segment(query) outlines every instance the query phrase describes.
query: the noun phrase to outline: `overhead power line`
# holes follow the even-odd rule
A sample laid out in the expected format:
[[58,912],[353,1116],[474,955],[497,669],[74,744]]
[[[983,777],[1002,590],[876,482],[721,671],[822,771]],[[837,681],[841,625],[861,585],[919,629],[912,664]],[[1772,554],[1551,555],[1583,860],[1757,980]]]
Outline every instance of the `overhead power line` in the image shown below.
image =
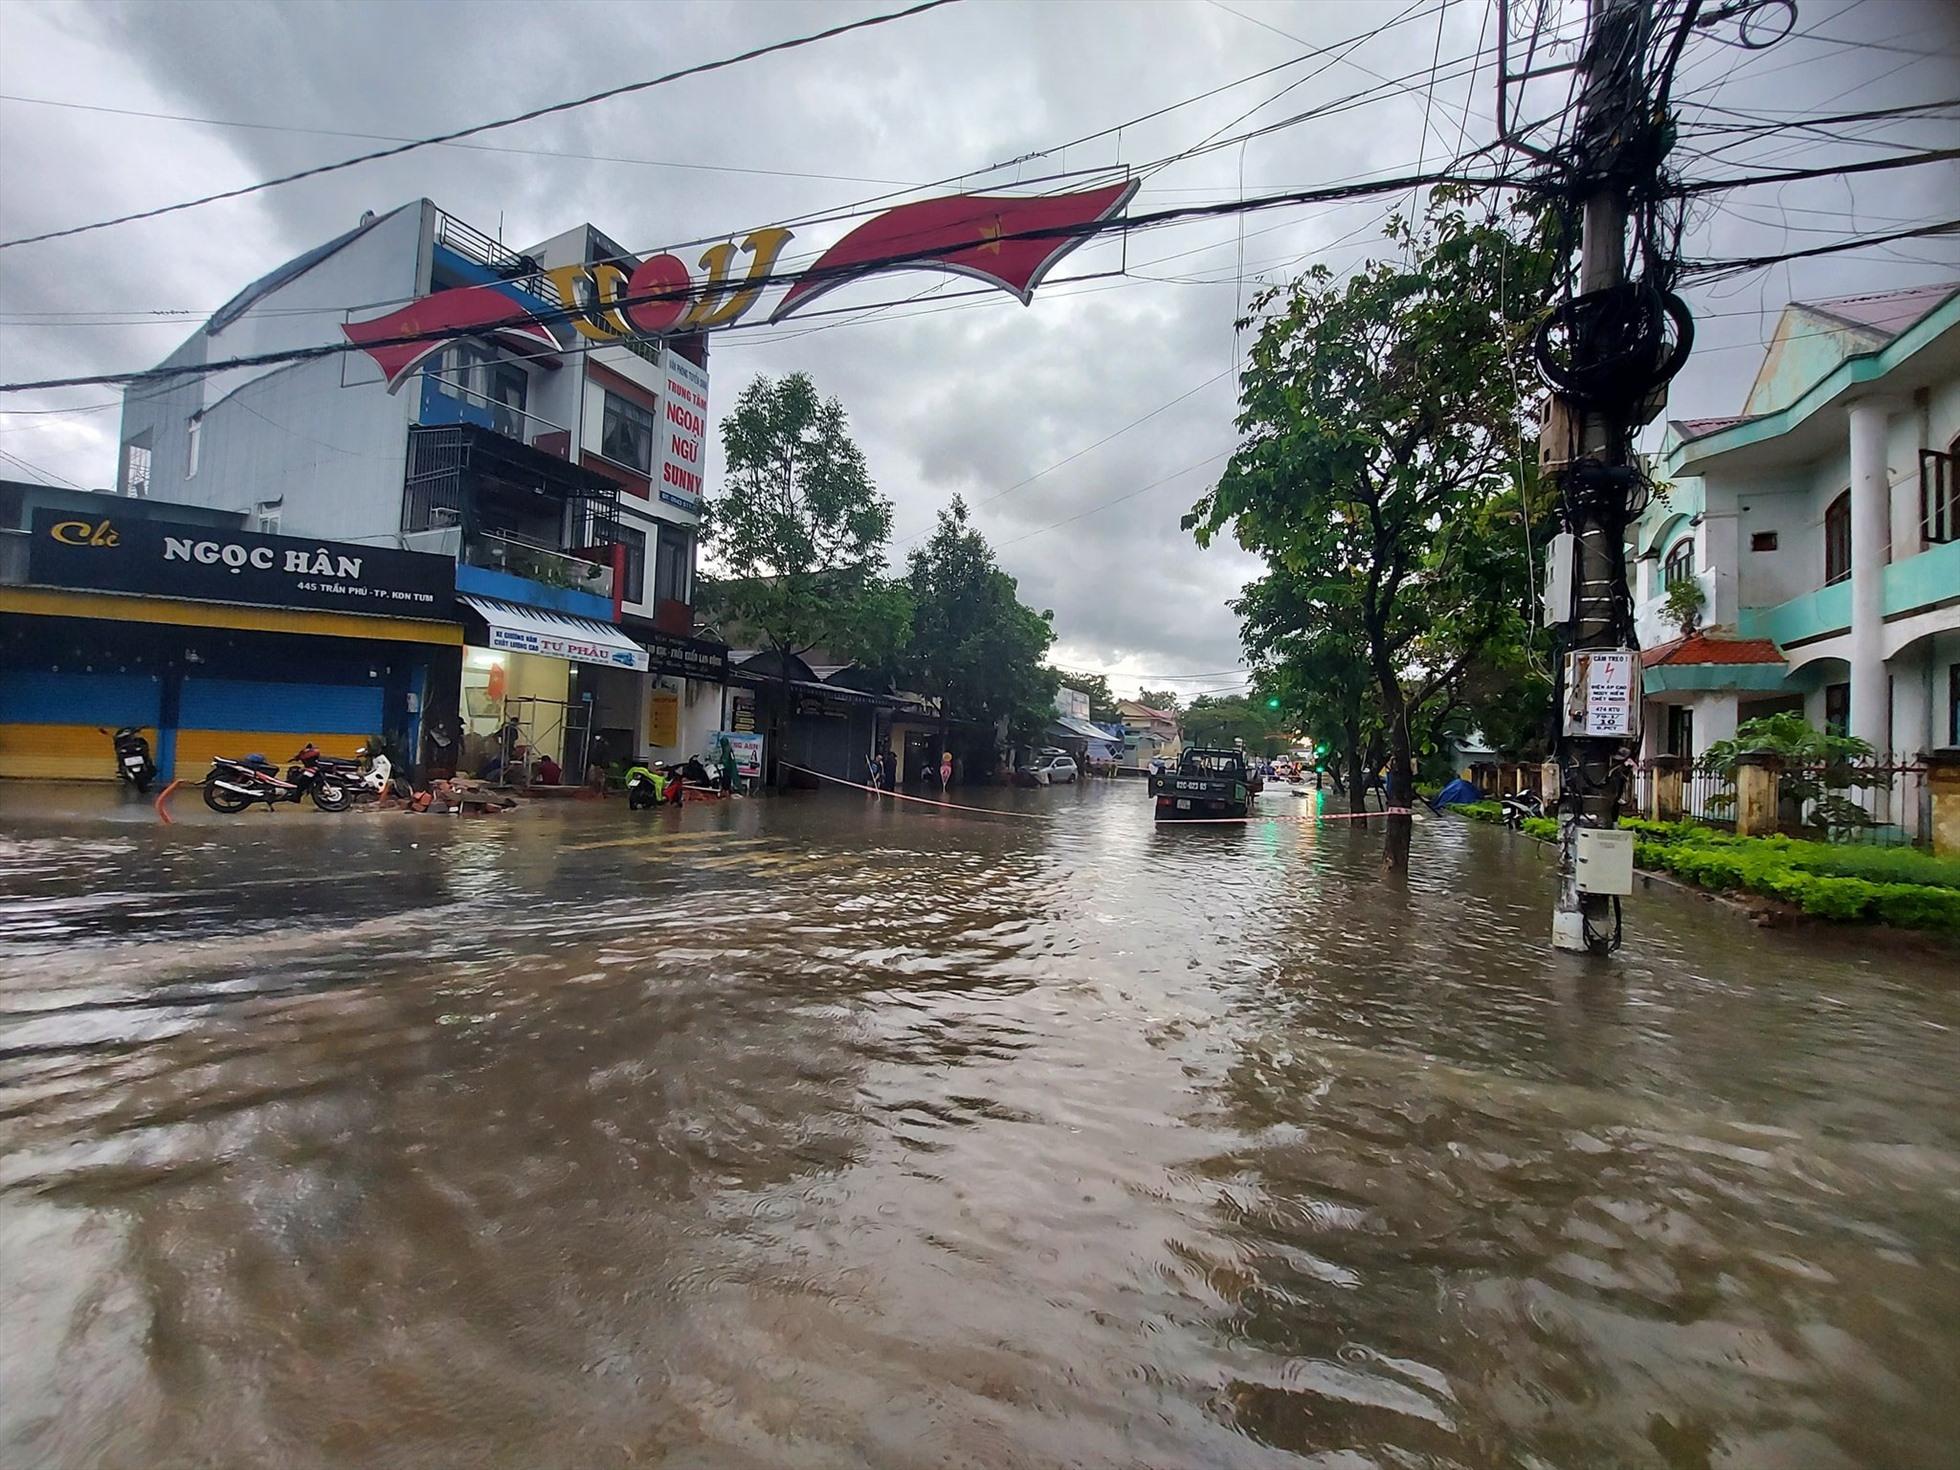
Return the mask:
[[888,24],[951,4],[957,0],[921,0],[908,7],[750,49],[735,55],[682,68],[653,78],[542,106],[513,116],[424,137],[259,182],[181,202],[85,224],[0,242],[0,249],[63,238],[179,212],[435,146],[664,85],[682,79],[730,68],[765,56],[810,46],[842,35]]
[[1960,218],[1876,236],[1859,237],[1803,249],[1758,256],[1729,259],[1680,262],[1680,270],[1684,276],[1713,277],[1739,273],[1795,260],[1835,254],[1911,239],[1960,232]]
[[[458,141],[428,145],[491,153],[544,157],[668,169],[850,183],[915,186],[911,181],[879,177],[587,153],[558,148],[534,148]],[[201,126],[391,143],[414,143],[418,140],[402,135],[246,120],[206,117],[49,98],[0,93],[0,102]]]
[[1689,196],[1734,188],[1825,177],[1833,178],[1850,174],[1894,169],[1952,160],[1960,157],[1960,147],[1921,151],[1912,154],[1819,167],[1749,175],[1738,178],[1694,180],[1681,183],[1669,191],[1676,195]]
[[0,460],[5,460],[41,478],[43,483],[51,484],[58,481],[61,485],[81,491],[86,488],[67,478],[44,468],[6,450],[0,450]]
[[[1550,188],[1548,183],[1497,175],[1473,175],[1445,170],[1359,183],[1252,197],[1247,200],[1177,207],[1138,216],[1120,216],[1074,224],[1050,226],[986,236],[985,243],[1031,240],[1086,240],[1105,234],[1149,229],[1181,221],[1402,192],[1414,186],[1448,183],[1472,187]],[[170,365],[132,372],[0,384],[0,393],[93,385],[162,382],[243,368],[273,366],[390,346],[445,340],[471,334],[450,330],[402,334],[361,344],[347,341],[237,357],[213,363]],[[922,250],[911,250],[835,268],[837,275],[852,277],[911,264],[929,265],[984,243],[979,235]],[[618,296],[607,304],[615,308],[699,299],[714,289],[713,285]],[[810,278],[813,272],[798,271],[747,280],[745,286],[759,290]],[[566,321],[583,310],[577,306],[532,313],[528,320],[545,325]],[[772,325],[762,322],[737,324],[720,330],[735,331]]]

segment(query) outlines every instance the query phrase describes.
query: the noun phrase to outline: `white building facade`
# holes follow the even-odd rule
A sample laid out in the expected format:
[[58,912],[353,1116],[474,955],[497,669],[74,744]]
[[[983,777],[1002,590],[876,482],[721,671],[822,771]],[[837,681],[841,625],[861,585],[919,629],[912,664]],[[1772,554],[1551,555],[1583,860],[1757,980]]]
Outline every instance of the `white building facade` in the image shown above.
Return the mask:
[[[1668,484],[1631,529],[1636,618],[1645,669],[1644,754],[1698,757],[1750,717],[1800,710],[1815,728],[1836,727],[1902,759],[1960,742],[1960,529],[1954,464],[1960,451],[1960,284],[1787,306],[1739,417],[1670,424],[1660,475]],[[1699,629],[1689,638],[1669,616],[1668,593],[1685,582],[1700,590]],[[1889,819],[1910,830],[1924,826],[1919,791],[1892,792]]]
[[[239,511],[259,530],[443,553],[456,559],[459,614],[469,631],[456,705],[423,724],[468,741],[490,739],[519,700],[531,747],[580,767],[600,731],[610,758],[652,753],[673,759],[703,749],[720,721],[726,653],[692,637],[693,579],[708,409],[705,337],[600,341],[563,315],[588,297],[593,262],[637,263],[587,224],[524,252],[510,249],[422,199],[376,217],[267,273],[208,320],[164,365],[189,367],[335,342],[344,326],[404,312],[453,287],[485,287],[558,323],[556,351],[531,334],[502,330],[461,335],[390,376],[362,351],[200,375],[131,390],[124,400],[119,491]],[[456,750],[458,767],[473,767],[481,752]]]

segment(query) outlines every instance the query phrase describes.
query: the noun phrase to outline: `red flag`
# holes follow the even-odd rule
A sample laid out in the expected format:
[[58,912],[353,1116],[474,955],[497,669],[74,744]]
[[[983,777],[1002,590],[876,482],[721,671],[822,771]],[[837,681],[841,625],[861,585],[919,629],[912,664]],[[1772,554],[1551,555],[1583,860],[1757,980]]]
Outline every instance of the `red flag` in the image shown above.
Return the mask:
[[[1139,185],[1133,180],[1075,193],[1045,196],[953,196],[899,206],[858,226],[823,254],[788,291],[770,317],[777,322],[828,290],[870,274],[907,269],[942,270],[975,277],[1013,293],[1025,304],[1050,269],[1090,236],[1085,227],[1111,216],[1125,206]],[[1027,231],[1058,231],[1024,239],[1012,238]]]
[[[342,326],[345,335],[377,361],[393,393],[422,361],[467,331],[490,328],[521,339],[524,345],[555,351],[559,346],[547,327],[532,318],[532,313],[522,303],[493,284],[440,290],[380,317]],[[408,342],[391,341],[405,336],[422,339]]]

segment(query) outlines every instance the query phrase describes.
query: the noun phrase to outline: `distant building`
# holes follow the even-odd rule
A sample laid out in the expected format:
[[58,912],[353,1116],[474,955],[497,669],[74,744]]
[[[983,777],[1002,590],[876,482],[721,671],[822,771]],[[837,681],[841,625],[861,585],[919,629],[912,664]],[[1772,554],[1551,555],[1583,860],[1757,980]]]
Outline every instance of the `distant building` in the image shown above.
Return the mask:
[[1117,705],[1117,715],[1125,730],[1125,764],[1137,768],[1147,767],[1152,759],[1174,759],[1180,748],[1180,729],[1177,713],[1153,709],[1134,700],[1120,700]]

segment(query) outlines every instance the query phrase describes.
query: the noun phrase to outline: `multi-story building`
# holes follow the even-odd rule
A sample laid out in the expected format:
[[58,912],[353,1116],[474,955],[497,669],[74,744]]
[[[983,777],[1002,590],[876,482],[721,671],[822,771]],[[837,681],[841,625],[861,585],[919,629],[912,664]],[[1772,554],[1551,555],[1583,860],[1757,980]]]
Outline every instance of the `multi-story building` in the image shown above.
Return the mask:
[[[1635,602],[1644,669],[1644,754],[1699,755],[1750,717],[1792,709],[1902,756],[1960,742],[1960,509],[1955,461],[1960,452],[1960,283],[1791,305],[1782,314],[1739,416],[1673,422],[1662,451],[1660,477],[1667,483],[1632,528]],[[1698,625],[1686,636],[1667,608],[1670,591],[1687,582],[1699,590]],[[1909,828],[1921,821],[1915,790],[1892,793],[1892,819]]]
[[[452,558],[466,641],[459,689],[432,696],[423,727],[462,736],[465,766],[515,713],[532,748],[580,764],[587,732],[606,732],[614,756],[653,750],[673,757],[704,746],[720,719],[725,652],[692,638],[691,604],[707,389],[705,338],[590,340],[560,325],[556,351],[517,331],[458,338],[391,381],[367,355],[352,352],[198,374],[130,391],[124,402],[119,491],[243,512],[256,530],[440,553]],[[366,321],[451,287],[490,286],[529,310],[562,318],[580,268],[595,261],[636,262],[589,224],[526,251],[513,251],[422,199],[375,217],[276,268],[238,293],[164,363],[195,367],[333,342],[345,323]]]

